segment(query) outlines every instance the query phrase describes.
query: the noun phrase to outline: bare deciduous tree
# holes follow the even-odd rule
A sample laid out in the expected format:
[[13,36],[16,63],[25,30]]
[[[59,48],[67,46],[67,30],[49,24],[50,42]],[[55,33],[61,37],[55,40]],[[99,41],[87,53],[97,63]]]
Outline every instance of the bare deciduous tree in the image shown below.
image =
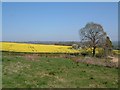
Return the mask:
[[81,43],[88,47],[92,47],[93,48],[93,52],[92,50],[93,53],[93,57],[95,54],[96,48],[105,44],[106,36],[107,36],[103,29],[103,27],[99,24],[98,24],[91,22],[92,23],[87,23],[86,26],[81,29],[80,28],[80,33]]

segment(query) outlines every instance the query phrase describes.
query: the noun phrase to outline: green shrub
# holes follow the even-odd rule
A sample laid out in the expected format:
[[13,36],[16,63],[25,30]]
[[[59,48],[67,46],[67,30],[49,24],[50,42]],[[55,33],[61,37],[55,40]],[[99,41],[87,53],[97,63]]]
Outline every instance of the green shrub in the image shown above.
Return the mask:
[[73,44],[72,47],[74,49],[78,49],[80,47],[76,44]]
[[97,53],[95,56],[99,58],[103,57],[103,54],[101,53]]
[[90,54],[86,51],[82,51],[81,54],[82,56],[86,56]]
[[102,50],[98,50],[98,54],[97,52],[95,56],[99,58],[103,57],[104,55],[104,51]]

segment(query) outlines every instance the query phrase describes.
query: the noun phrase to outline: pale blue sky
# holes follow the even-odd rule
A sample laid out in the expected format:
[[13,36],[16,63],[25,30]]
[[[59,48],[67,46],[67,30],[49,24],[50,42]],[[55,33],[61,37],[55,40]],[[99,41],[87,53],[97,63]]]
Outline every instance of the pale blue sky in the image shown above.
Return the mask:
[[2,41],[2,3],[0,1],[0,41]]
[[5,3],[5,2],[1,5],[3,5],[2,10],[2,15],[3,37],[3,41],[79,41],[79,30],[87,24],[85,23],[92,22],[93,22],[101,24],[103,26],[105,33],[106,31],[109,37],[110,37],[112,41],[114,41],[118,40],[118,3],[116,2],[108,3],[81,3],[83,2],[75,3],[64,3],[41,3],[43,2],[35,3],[27,3],[29,2],[23,3]]

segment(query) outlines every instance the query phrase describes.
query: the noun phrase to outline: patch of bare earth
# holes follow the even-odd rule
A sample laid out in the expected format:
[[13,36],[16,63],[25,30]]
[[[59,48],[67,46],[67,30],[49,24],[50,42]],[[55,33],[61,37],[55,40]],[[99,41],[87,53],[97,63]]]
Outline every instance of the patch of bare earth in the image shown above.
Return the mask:
[[37,54],[27,54],[24,56],[26,60],[35,61],[39,61],[39,55]]
[[118,63],[118,57],[115,57],[107,56],[113,60],[110,61],[117,63]]
[[79,63],[80,62],[88,64],[96,65],[110,67],[118,67],[118,58],[113,57],[115,58],[110,58],[109,56],[109,59],[100,59],[88,57],[83,58],[85,59],[80,59],[74,60],[75,63]]

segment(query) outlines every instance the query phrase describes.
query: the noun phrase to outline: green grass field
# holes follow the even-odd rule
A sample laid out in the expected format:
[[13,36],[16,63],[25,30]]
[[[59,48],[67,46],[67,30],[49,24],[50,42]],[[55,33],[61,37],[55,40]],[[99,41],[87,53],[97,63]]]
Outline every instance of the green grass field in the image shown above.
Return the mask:
[[110,68],[101,66],[90,65],[81,63],[77,64],[70,59],[67,58],[53,57],[40,56],[35,54],[34,55],[30,54],[17,54],[15,55],[11,53],[4,52],[3,55],[2,62],[3,66],[2,71],[3,69],[2,78],[3,76],[2,87],[5,88],[97,88],[117,88],[118,86],[118,69],[114,68]]

